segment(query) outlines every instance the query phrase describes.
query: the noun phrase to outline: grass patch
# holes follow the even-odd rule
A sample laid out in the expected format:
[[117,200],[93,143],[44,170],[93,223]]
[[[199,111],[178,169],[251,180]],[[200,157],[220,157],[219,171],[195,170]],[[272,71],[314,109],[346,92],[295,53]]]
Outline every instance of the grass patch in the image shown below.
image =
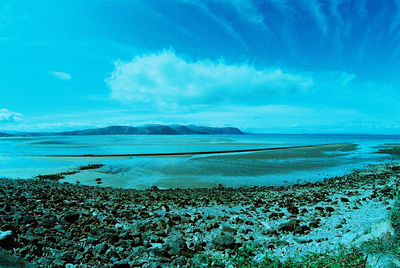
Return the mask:
[[[337,268],[342,267],[366,267],[366,261],[364,256],[360,249],[354,247],[349,249],[342,246],[334,251],[327,251],[324,253],[309,253],[299,257],[290,258],[282,262],[278,257],[268,256],[268,250],[258,247],[254,244],[247,244],[234,250],[234,254],[228,258],[217,258],[205,255],[198,255],[197,258],[200,262],[200,263],[209,267],[240,267],[247,268],[264,267],[287,268],[297,268],[308,267],[312,268],[323,267]],[[255,258],[260,252],[262,257],[257,260]]]
[[4,250],[0,250],[0,267],[29,267],[27,261],[20,257],[13,255],[8,251]]

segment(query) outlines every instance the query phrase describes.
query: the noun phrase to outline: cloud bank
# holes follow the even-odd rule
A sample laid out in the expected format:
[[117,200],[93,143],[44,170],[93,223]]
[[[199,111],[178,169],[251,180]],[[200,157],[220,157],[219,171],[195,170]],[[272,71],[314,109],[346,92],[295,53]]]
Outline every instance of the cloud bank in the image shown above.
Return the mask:
[[222,61],[214,62],[208,60],[194,61],[189,61],[177,55],[171,50],[136,57],[130,62],[115,62],[115,68],[111,76],[105,80],[111,89],[111,98],[124,102],[150,103],[156,106],[173,105],[194,105],[226,103],[230,104],[241,103],[251,103],[252,105],[263,104],[267,101],[269,96],[307,92],[314,84],[313,78],[283,71],[279,68],[263,69],[258,69],[248,64],[232,65],[227,64]]

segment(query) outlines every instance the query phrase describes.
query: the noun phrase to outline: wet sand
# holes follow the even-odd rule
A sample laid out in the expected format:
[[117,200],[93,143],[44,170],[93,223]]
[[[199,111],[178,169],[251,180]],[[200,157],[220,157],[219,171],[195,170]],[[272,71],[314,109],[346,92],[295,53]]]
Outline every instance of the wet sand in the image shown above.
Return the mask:
[[[324,175],[317,175],[320,173],[325,175],[328,168],[332,169],[343,164],[344,160],[338,158],[356,150],[357,144],[332,144],[316,146],[253,152],[200,155],[188,157],[174,155],[161,157],[169,161],[151,163],[146,166],[139,166],[133,163],[128,166],[106,166],[100,169],[90,170],[65,177],[65,182],[74,183],[78,181],[82,184],[92,186],[97,185],[96,178],[101,178],[102,182],[101,186],[110,186],[126,188],[145,189],[154,186],[162,188],[193,188],[214,187],[221,184],[227,187],[284,185],[297,183],[299,178],[309,179],[314,182],[318,176],[322,180]],[[290,180],[290,174],[299,174],[294,179]],[[153,158],[145,156],[145,158],[150,160]],[[311,173],[316,175],[311,179]],[[351,159],[346,161],[351,163]]]

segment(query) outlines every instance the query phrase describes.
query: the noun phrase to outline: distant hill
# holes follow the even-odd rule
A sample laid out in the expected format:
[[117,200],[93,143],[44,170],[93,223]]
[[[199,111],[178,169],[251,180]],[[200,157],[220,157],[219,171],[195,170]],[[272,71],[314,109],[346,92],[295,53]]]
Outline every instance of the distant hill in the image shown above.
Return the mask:
[[81,130],[74,131],[54,132],[30,132],[18,133],[18,136],[45,136],[54,135],[67,136],[90,135],[159,135],[179,135],[202,134],[244,134],[240,129],[232,127],[223,127],[219,128],[215,127],[206,127],[191,125],[146,125],[138,127],[122,126],[111,126],[102,128],[98,128]]
[[13,135],[5,133],[0,132],[0,137],[12,137]]
[[244,134],[240,129],[231,127],[216,128],[210,127],[203,127],[191,125],[186,126],[182,125],[148,125],[146,126],[137,127],[121,126],[113,126],[102,128],[90,129],[75,131],[71,131],[55,133],[57,135],[127,135],[131,134],[142,135],[148,134],[157,135],[171,135],[194,134]]

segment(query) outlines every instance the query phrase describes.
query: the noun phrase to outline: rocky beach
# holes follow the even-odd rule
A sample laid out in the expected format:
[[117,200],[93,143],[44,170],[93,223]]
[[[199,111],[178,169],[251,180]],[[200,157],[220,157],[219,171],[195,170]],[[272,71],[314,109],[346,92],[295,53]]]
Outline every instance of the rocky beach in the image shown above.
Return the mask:
[[[370,238],[394,234],[387,217],[393,205],[393,195],[400,185],[400,164],[393,162],[371,166],[364,170],[357,170],[345,176],[327,178],[320,182],[280,187],[203,188],[199,189],[171,189],[161,190],[156,187],[146,190],[138,190],[82,185],[63,182],[63,174],[54,176],[43,176],[32,180],[0,179],[0,245],[2,254],[13,255],[25,259],[19,264],[22,268],[27,262],[33,267],[193,267],[205,267],[217,259],[222,265],[229,266],[229,260],[236,257],[238,250],[254,244],[259,250],[250,257],[253,264],[261,266],[267,256],[281,259],[296,258],[308,252],[318,253],[336,249],[341,245],[347,247],[361,243]],[[5,258],[2,264],[8,266]]]

